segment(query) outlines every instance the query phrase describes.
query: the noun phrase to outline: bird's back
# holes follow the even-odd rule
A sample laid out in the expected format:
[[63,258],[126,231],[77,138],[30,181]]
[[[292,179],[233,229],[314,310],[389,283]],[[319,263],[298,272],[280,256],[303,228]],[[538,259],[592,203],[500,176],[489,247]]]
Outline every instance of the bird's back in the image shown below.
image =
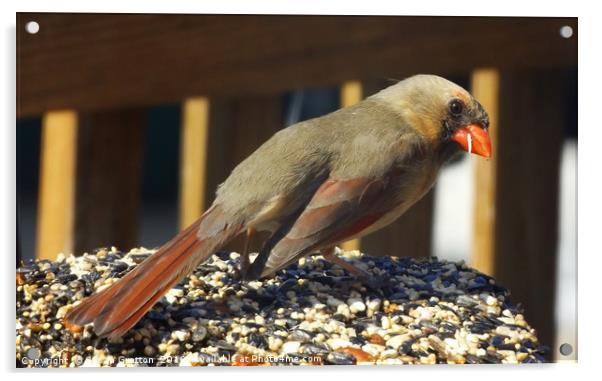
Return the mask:
[[234,212],[252,205],[259,205],[281,194],[289,194],[291,201],[303,199],[302,195],[310,194],[331,175],[346,178],[357,176],[376,176],[387,169],[391,164],[391,155],[384,155],[386,150],[399,149],[398,141],[403,136],[411,136],[412,130],[401,125],[399,115],[395,115],[387,106],[376,101],[367,99],[354,106],[342,109],[321,117],[298,123],[282,130],[275,134],[235,168],[227,179],[218,187],[216,202]]

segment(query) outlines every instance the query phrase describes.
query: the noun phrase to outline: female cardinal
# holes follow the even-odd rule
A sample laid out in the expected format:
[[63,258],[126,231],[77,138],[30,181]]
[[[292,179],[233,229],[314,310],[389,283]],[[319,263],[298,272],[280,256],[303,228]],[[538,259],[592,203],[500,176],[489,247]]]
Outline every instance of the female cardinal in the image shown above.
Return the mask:
[[247,280],[267,277],[303,256],[319,251],[328,259],[361,276],[362,271],[335,255],[335,244],[368,234],[393,222],[422,197],[432,186],[442,164],[460,149],[486,157],[491,156],[491,144],[487,130],[490,121],[483,108],[466,90],[443,78],[431,75],[416,75],[387,88],[355,105],[312,120],[305,121],[279,131],[234,169],[230,175],[218,188],[215,202],[198,220],[117,282],[83,301],[68,313],[66,320],[78,326],[94,322],[94,331],[100,336],[118,337],[134,325],[165,293],[202,262],[239,234],[265,230],[271,233],[253,263],[249,264],[246,249],[242,256],[240,273]]

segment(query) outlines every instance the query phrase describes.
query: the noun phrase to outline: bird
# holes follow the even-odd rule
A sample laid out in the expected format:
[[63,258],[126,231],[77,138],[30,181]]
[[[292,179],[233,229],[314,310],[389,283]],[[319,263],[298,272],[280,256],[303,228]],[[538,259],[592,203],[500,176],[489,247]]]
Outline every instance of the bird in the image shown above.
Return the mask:
[[218,186],[214,202],[197,221],[181,232],[115,283],[75,305],[65,316],[67,323],[79,327],[93,322],[95,335],[112,338],[120,337],[136,324],[161,297],[200,264],[238,235],[246,234],[247,243],[257,231],[269,233],[256,257],[250,262],[247,244],[241,255],[239,272],[243,282],[269,277],[302,257],[316,253],[366,280],[368,274],[338,255],[337,245],[345,241],[367,235],[392,223],[418,201],[431,189],[443,164],[463,151],[488,158],[492,155],[488,115],[481,104],[464,88],[440,76],[419,73],[400,81],[353,105],[320,117],[300,122],[277,132],[234,168],[225,181]]

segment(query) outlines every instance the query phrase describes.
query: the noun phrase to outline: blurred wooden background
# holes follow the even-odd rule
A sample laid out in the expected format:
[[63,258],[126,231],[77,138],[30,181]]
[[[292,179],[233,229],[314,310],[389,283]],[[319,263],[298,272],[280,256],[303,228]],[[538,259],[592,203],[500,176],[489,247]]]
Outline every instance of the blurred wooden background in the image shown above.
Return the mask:
[[[110,244],[125,248],[136,246],[139,219],[144,107],[175,102],[182,103],[180,178],[180,225],[185,228],[212,202],[214,190],[231,169],[282,126],[282,94],[292,89],[335,84],[341,87],[341,106],[351,105],[384,86],[382,78],[401,78],[418,73],[471,76],[471,90],[491,114],[494,145],[494,159],[480,161],[476,168],[473,253],[472,264],[512,290],[514,300],[523,302],[528,318],[544,343],[553,346],[558,204],[558,164],[568,96],[577,89],[568,88],[567,71],[577,66],[577,18],[262,16],[183,15],[45,14],[21,13],[17,15],[17,118],[42,116],[42,131],[37,239],[37,257],[54,258],[58,252],[81,252]],[[360,248],[370,254],[424,257],[431,255],[433,197],[431,193],[394,225],[361,240],[346,243],[345,248]],[[25,24],[32,19],[42,26],[38,34],[25,33]],[[561,38],[559,29],[569,25],[574,33],[572,38]],[[122,156],[107,153],[128,152]]]

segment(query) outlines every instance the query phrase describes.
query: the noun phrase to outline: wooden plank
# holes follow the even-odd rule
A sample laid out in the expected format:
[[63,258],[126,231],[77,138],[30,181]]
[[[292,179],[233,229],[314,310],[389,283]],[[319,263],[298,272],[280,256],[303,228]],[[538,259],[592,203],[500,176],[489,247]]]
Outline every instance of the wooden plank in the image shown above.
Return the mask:
[[183,119],[181,141],[180,174],[180,229],[186,228],[200,217],[205,208],[206,173],[209,126],[209,99],[202,97],[185,99],[183,106]]
[[[360,81],[347,81],[341,86],[340,95],[340,105],[342,108],[351,106],[361,101],[363,97],[362,85]],[[361,250],[361,243],[359,238],[341,243],[340,248],[346,251],[357,250]]]
[[353,105],[359,102],[363,99],[363,95],[362,82],[355,80],[344,82],[341,87],[340,94],[340,104],[341,108],[348,107]]
[[566,105],[571,97],[576,97],[576,88],[567,88],[566,71],[521,71],[517,72],[502,72],[500,79],[498,144],[495,201],[495,217],[493,274],[498,282],[511,290],[511,299],[524,305],[529,322],[537,331],[540,341],[554,350],[556,273],[557,266],[559,166],[563,127],[566,121]]
[[[211,98],[211,112],[210,110],[207,159],[205,205],[209,205],[213,202],[217,186],[227,178],[232,170],[267,140],[283,126],[282,113],[282,97],[278,95],[272,96],[241,97],[233,98]],[[241,252],[244,245],[244,235],[234,240],[225,249]],[[257,252],[265,235],[259,234],[257,238],[252,240],[250,247],[251,252]]]
[[78,131],[78,122],[77,113],[71,110],[49,111],[44,116],[42,122],[42,131],[40,175],[36,252],[37,259],[54,259],[59,252],[71,253],[73,246],[73,217],[76,159],[76,146]]
[[[277,94],[291,89],[312,86],[335,85],[351,78],[402,78],[418,72],[455,74],[469,72],[476,67],[527,68],[577,66],[577,18],[440,17],[334,16],[200,15],[19,13],[17,17],[17,75],[19,86],[18,116],[39,115],[48,108],[74,108],[82,111],[178,102],[193,94],[209,96],[251,96],[255,94]],[[34,35],[24,33],[24,24],[31,20],[39,22],[42,30]],[[571,25],[576,35],[569,39],[560,38],[559,29],[564,25]]]
[[478,270],[487,274],[494,274],[494,254],[496,210],[495,196],[496,186],[496,174],[498,151],[498,119],[500,82],[499,81],[499,70],[491,68],[477,69],[472,74],[471,83],[472,93],[488,112],[490,120],[489,132],[493,145],[493,155],[491,159],[487,160],[480,158],[474,161],[475,182],[474,203],[473,247],[471,257],[471,265]]
[[137,237],[139,224],[139,217],[144,121],[144,109],[125,109],[95,113],[81,114],[77,156],[77,178],[75,200],[74,253],[78,254],[98,248],[114,245],[123,250],[128,250],[137,245]]

